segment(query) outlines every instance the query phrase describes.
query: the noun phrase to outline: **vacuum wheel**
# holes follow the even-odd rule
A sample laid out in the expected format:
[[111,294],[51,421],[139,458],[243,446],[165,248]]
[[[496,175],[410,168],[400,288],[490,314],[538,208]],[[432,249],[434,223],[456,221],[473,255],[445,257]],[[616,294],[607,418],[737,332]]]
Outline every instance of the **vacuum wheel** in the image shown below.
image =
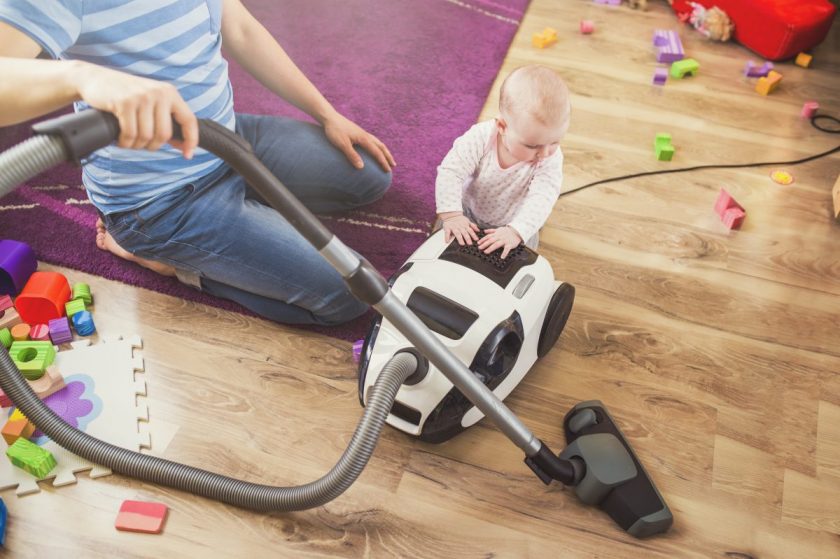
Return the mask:
[[548,305],[537,348],[537,354],[538,358],[542,358],[553,346],[559,337],[565,326],[572,309],[575,293],[575,287],[566,283],[562,283],[555,291]]

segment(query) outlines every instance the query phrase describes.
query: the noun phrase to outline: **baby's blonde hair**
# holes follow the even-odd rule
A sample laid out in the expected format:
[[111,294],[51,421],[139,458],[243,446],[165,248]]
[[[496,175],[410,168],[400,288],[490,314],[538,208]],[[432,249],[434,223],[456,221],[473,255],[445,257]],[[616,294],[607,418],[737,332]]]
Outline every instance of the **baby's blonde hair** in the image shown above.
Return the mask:
[[499,105],[500,112],[504,115],[514,116],[527,114],[546,125],[567,124],[570,112],[569,90],[565,83],[554,70],[540,65],[528,65],[513,70],[504,80],[501,87]]

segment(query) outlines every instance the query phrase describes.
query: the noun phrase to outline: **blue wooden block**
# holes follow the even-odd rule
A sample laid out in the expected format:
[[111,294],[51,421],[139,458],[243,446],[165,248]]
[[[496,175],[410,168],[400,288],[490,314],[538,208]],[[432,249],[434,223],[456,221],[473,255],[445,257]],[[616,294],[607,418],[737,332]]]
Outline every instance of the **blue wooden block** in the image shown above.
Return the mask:
[[95,325],[91,313],[85,310],[75,313],[72,318],[73,325],[77,333],[82,336],[91,336],[95,331]]
[[0,497],[0,547],[3,547],[5,543],[6,528],[7,518],[7,509],[4,501]]

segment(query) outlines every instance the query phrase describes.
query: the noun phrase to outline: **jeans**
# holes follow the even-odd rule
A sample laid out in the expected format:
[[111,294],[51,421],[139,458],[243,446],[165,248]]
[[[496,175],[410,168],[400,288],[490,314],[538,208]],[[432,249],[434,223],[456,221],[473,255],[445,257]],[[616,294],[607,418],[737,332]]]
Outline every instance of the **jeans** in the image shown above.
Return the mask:
[[[224,164],[209,175],[159,196],[138,209],[103,216],[105,226],[119,245],[136,256],[173,265],[180,280],[213,295],[235,301],[264,317],[281,323],[334,325],[350,320],[364,313],[367,307],[350,293],[341,277],[324,259],[278,212],[266,205],[241,177]],[[236,131],[252,145],[258,158],[313,212],[324,213],[351,209],[368,204],[380,198],[391,184],[391,174],[384,171],[372,157],[363,151],[364,169],[357,169],[326,139],[322,128],[313,124],[286,118],[237,114]]]

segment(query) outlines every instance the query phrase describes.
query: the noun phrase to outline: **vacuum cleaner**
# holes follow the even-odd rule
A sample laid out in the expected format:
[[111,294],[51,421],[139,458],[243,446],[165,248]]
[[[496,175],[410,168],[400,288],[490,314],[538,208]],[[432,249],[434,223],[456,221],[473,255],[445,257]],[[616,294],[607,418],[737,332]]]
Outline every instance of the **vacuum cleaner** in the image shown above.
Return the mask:
[[[572,308],[575,290],[572,285],[555,281],[551,265],[534,251],[520,244],[503,260],[496,251],[487,255],[474,244],[459,245],[456,241],[444,242],[444,232],[440,230],[429,238],[389,280],[393,292],[441,341],[499,400],[503,400],[520,382],[538,358],[546,354],[562,332]],[[484,415],[439,369],[416,351],[394,323],[379,316],[373,322],[362,349],[359,366],[359,396],[362,403],[384,367],[399,352],[412,351],[420,364],[419,370],[402,384],[387,420],[390,425],[426,442],[439,443],[448,440],[481,419]]]
[[[355,297],[373,307],[383,317],[367,342],[367,372],[359,382],[365,408],[350,443],[334,467],[321,478],[301,486],[275,487],[245,481],[119,447],[95,438],[67,424],[37,397],[0,343],[0,386],[13,402],[45,435],[71,452],[121,474],[257,511],[294,511],[320,506],[339,496],[357,479],[371,456],[386,420],[410,422],[393,412],[399,391],[404,390],[402,406],[413,407],[421,415],[410,432],[444,440],[484,414],[525,454],[525,463],[545,485],[555,481],[574,487],[577,497],[606,511],[620,527],[637,538],[665,532],[673,523],[673,515],[627,440],[603,404],[596,400],[576,404],[562,419],[567,446],[558,455],[532,433],[499,397],[514,387],[534,359],[553,345],[571,308],[572,289],[554,285],[545,261],[523,248],[498,270],[480,274],[503,287],[506,296],[478,304],[476,299],[425,281],[425,292],[417,279],[409,275],[410,269],[455,264],[474,270],[475,258],[453,247],[443,248],[439,235],[420,247],[392,286],[366,261],[343,244],[258,160],[247,141],[214,122],[199,120],[199,146],[226,161],[337,270]],[[91,109],[34,125],[34,137],[0,154],[0,198],[21,183],[63,161],[80,162],[95,151],[112,143],[120,136],[116,117]],[[428,409],[432,406],[454,419],[436,423]],[[475,372],[464,362],[474,347]],[[475,274],[460,270],[467,281],[476,279]],[[452,344],[458,334],[470,344]],[[554,290],[545,309],[540,303]],[[424,385],[435,389],[424,396]],[[455,388],[460,396],[447,398]]]

